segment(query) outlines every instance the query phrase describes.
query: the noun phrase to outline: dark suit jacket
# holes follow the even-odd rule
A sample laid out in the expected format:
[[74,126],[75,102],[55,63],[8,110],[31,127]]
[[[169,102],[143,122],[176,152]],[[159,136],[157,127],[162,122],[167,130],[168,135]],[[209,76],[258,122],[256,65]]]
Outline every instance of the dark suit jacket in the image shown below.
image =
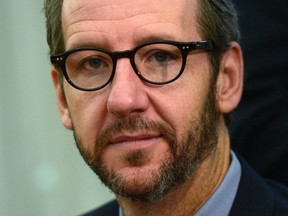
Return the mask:
[[[278,183],[262,179],[244,160],[240,158],[240,161],[242,169],[242,173],[240,182],[238,190],[233,204],[231,209],[230,216],[288,216],[288,188]],[[119,216],[119,207],[118,203],[114,200],[103,206],[91,212],[82,216]]]

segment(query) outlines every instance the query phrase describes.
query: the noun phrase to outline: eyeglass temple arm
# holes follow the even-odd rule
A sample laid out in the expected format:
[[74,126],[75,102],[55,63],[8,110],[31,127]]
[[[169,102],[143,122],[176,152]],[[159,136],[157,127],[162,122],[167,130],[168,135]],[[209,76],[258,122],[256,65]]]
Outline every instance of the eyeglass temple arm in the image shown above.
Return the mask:
[[212,41],[200,41],[195,43],[195,48],[197,49],[208,50],[212,50],[214,49]]

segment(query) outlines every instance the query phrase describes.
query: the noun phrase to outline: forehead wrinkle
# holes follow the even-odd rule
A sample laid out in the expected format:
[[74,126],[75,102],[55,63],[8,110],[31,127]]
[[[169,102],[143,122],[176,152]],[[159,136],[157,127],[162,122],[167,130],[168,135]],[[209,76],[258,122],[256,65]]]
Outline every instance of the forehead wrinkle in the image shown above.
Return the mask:
[[[167,14],[173,12],[173,10],[159,11],[151,11],[150,8],[144,11],[139,12],[138,10],[131,14],[127,15],[127,11],[128,10],[124,9],[126,12],[121,13],[117,13],[119,15],[112,16],[107,17],[106,13],[99,13],[95,12],[94,14],[95,8],[99,11],[99,7],[95,6],[87,11],[86,12],[87,5],[82,5],[77,9],[69,14],[69,13],[62,17],[63,23],[67,28],[63,30],[64,32],[64,38],[70,37],[69,33],[72,32],[72,36],[74,30],[78,31],[81,27],[81,24],[92,24],[95,31],[100,30],[100,25],[101,27],[105,26],[105,23],[114,21],[121,22],[125,22],[133,19],[135,20],[134,25],[140,21],[136,22],[137,17],[145,16],[144,20],[139,19],[142,23],[145,19],[145,23],[151,19],[150,24],[153,20],[153,16],[149,16],[149,14],[154,14],[152,15],[158,14],[155,16],[162,18]],[[104,6],[100,8],[100,9],[105,8],[112,7],[114,6]],[[111,29],[111,23],[106,26],[109,26],[109,32]],[[104,34],[109,34],[108,30]],[[119,14],[124,14],[120,16]],[[85,13],[82,12],[85,10]],[[66,12],[70,10],[68,10],[68,8]],[[97,16],[95,17],[95,13]],[[130,23],[133,24],[133,22]]]
[[[108,0],[104,1],[93,1],[93,4],[92,3],[91,1],[86,1],[86,3],[79,6],[78,4],[78,7],[74,6],[74,9],[70,1],[69,3],[68,6],[72,12],[71,15],[73,15],[78,12],[80,12],[80,14],[82,14],[82,10],[89,6],[94,5],[93,6],[91,9],[92,10],[96,8],[103,9],[103,8],[111,6],[111,5]],[[128,0],[124,3],[135,1],[136,0]],[[121,5],[121,3],[114,3],[114,5]],[[82,0],[82,4],[84,1],[86,0]],[[65,3],[67,2],[64,0],[64,4]],[[65,7],[66,6],[62,7],[65,8]]]
[[[100,4],[99,1],[84,1],[84,3],[73,8],[73,4],[70,8],[66,7],[66,13],[63,17],[63,23],[67,24],[64,30],[64,36],[66,43],[69,38],[77,38],[78,33],[87,33],[92,32],[95,36],[99,35],[103,40],[103,35],[109,35],[106,39],[113,35],[121,38],[129,34],[133,35],[133,39],[135,39],[134,34],[141,37],[141,34],[135,32],[142,28],[139,32],[145,33],[145,26],[147,26],[147,30],[149,30],[148,26],[151,26],[163,23],[174,25],[180,32],[187,31],[182,26],[187,26],[187,22],[189,22],[188,30],[195,25],[191,26],[191,17],[193,17],[193,11],[189,11],[190,5],[184,4],[178,5],[175,7],[164,7],[168,4],[159,4],[154,7],[152,2],[152,7],[142,8],[130,6],[125,7],[125,3],[130,2],[135,2],[142,3],[142,0],[133,0],[122,2],[118,4],[114,3],[111,5],[106,5],[110,3]],[[160,28],[154,28],[155,32],[149,32],[157,37],[157,33],[162,34],[163,30]],[[127,31],[127,26],[130,25],[132,30],[134,28],[133,32]],[[178,16],[178,18],[168,16],[172,13]],[[106,10],[113,8],[117,13]],[[115,10],[119,5],[123,5],[119,10]],[[190,0],[185,3],[194,4]],[[84,38],[91,37],[84,35]],[[114,25],[113,22],[117,22],[118,23]],[[172,30],[168,33],[174,33]]]
[[[69,36],[69,40],[68,47],[65,48],[69,50],[83,47],[89,47],[106,48],[107,44],[106,46],[105,40],[99,38],[103,37],[103,35],[107,35],[111,33],[100,31],[81,31],[83,32],[78,32],[74,33]],[[83,40],[83,36],[81,36],[81,40],[77,40],[78,36],[82,33],[93,33],[91,34],[86,34],[85,38]],[[96,37],[99,40],[95,40]]]
[[[64,33],[64,36],[66,43],[69,37],[69,41],[73,38],[79,34],[84,33],[92,33],[96,36],[97,35],[103,37],[104,34],[107,35],[111,36],[113,31],[111,31],[111,26],[113,26],[113,23],[107,23],[111,21],[113,22],[115,20],[104,20],[106,21],[90,20],[88,21],[84,19],[82,20],[78,20],[70,24],[67,27]],[[163,23],[167,24],[171,23],[172,24],[174,23],[174,19],[168,18],[170,19],[167,19],[163,22],[161,18],[163,17],[165,12],[161,13],[157,13],[160,19],[156,20],[150,16],[147,16],[150,18],[146,18],[144,23],[144,21],[140,19],[137,22],[135,18],[135,21],[132,21],[133,25],[136,25],[135,31],[136,31],[142,27],[146,26],[150,26],[154,24],[159,24]],[[132,18],[131,17],[129,18],[123,18],[122,23],[126,23],[127,20]],[[127,29],[123,29],[123,32],[125,32],[125,36],[127,36]],[[141,16],[142,14],[138,15],[134,15],[133,17]],[[92,27],[90,27],[87,31],[87,25]],[[86,26],[82,30],[81,26]],[[120,22],[119,18],[116,22]],[[75,47],[74,43],[72,46]],[[177,26],[176,22],[175,25]],[[103,35],[100,34],[102,33]]]
[[[69,22],[69,26],[71,26],[84,22],[90,23],[93,22],[100,22],[105,23],[103,22],[120,21],[126,21],[128,19],[134,18],[140,16],[151,14],[159,14],[159,16],[162,16],[164,14],[168,14],[168,12],[146,12],[148,13],[138,14],[137,14],[129,16],[118,18],[112,18],[106,19],[101,20],[97,18],[98,19],[91,19],[93,18],[89,19],[84,18],[77,20],[75,18],[75,21],[70,23]],[[70,20],[72,20],[71,18]],[[165,23],[164,21],[163,23]]]
[[[108,3],[103,5],[99,5],[99,1],[85,1],[87,3],[76,6],[71,5],[67,5],[67,9],[64,5],[63,10],[63,14],[67,15],[67,20],[71,21],[71,20],[75,19],[79,19],[74,22],[80,22],[86,20],[95,20],[95,19],[103,21],[107,21],[122,20],[132,18],[143,14],[170,13],[174,12],[178,8],[172,8],[167,5],[169,4],[161,4],[159,5],[145,2],[148,0],[143,1],[143,0],[132,0],[119,3],[114,2],[111,4]],[[145,5],[149,4],[150,7],[140,7],[144,4]],[[135,6],[131,5],[131,2],[136,2]],[[110,17],[107,17],[106,11],[109,12]],[[111,11],[115,11],[117,13],[111,13]],[[155,5],[152,8],[151,5]],[[64,13],[68,11],[70,13]],[[95,18],[95,14],[98,16]],[[74,23],[72,20],[72,24]]]
[[[134,14],[132,15],[119,18],[100,19],[97,16],[97,19],[90,17],[92,18],[88,19],[84,17],[81,19],[74,19],[76,21],[72,21],[74,20],[69,18],[70,22],[68,28],[74,27],[74,26],[78,24],[81,26],[81,23],[89,24],[93,23],[96,25],[93,26],[98,26],[95,23],[97,22],[101,23],[101,26],[105,26],[105,22],[111,22],[115,21],[120,22],[125,22],[129,19],[138,18],[136,17],[145,16],[149,16],[144,19],[144,20],[139,19],[138,22],[134,21],[133,21],[135,25],[136,22],[138,26],[141,27],[148,24],[159,23],[164,23],[175,22],[175,18],[169,18],[169,16],[165,16],[165,14],[170,15],[168,14],[175,11],[173,10],[169,11],[160,12],[159,11],[155,12],[147,12],[140,14]],[[159,19],[155,20],[155,16],[150,16],[148,15],[151,14],[156,14]],[[177,23],[177,25],[182,24],[184,23],[182,21],[181,23]],[[163,20],[164,16],[166,18],[164,22]],[[182,17],[185,18],[185,16]],[[110,25],[109,28],[111,27]]]

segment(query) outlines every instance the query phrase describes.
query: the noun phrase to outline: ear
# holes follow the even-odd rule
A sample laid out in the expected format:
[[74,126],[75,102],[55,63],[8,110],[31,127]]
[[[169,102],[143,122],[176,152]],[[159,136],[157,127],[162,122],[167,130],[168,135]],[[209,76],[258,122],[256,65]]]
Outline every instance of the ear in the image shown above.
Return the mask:
[[59,78],[60,75],[59,74],[53,66],[51,73],[52,78],[56,93],[57,98],[58,108],[60,112],[60,117],[63,124],[65,128],[72,130],[73,128],[73,126],[72,121],[70,116],[64,91],[61,85]]
[[217,82],[217,90],[218,108],[221,113],[228,113],[235,109],[240,101],[242,93],[243,87],[243,59],[242,52],[241,48],[237,42],[233,42],[229,50],[225,52],[221,61],[219,74]]

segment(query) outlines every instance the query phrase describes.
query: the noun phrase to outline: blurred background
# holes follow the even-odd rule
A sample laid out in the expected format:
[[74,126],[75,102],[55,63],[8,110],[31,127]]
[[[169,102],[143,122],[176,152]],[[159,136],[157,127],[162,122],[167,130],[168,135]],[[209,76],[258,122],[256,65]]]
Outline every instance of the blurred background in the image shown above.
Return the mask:
[[80,156],[74,142],[71,132],[64,129],[60,122],[52,82],[50,76],[50,67],[48,49],[46,42],[44,16],[42,10],[43,0],[20,1],[16,0],[0,0],[0,113],[0,216],[66,216],[77,215],[93,208],[113,198],[112,194],[101,184],[96,176],[85,163]]

